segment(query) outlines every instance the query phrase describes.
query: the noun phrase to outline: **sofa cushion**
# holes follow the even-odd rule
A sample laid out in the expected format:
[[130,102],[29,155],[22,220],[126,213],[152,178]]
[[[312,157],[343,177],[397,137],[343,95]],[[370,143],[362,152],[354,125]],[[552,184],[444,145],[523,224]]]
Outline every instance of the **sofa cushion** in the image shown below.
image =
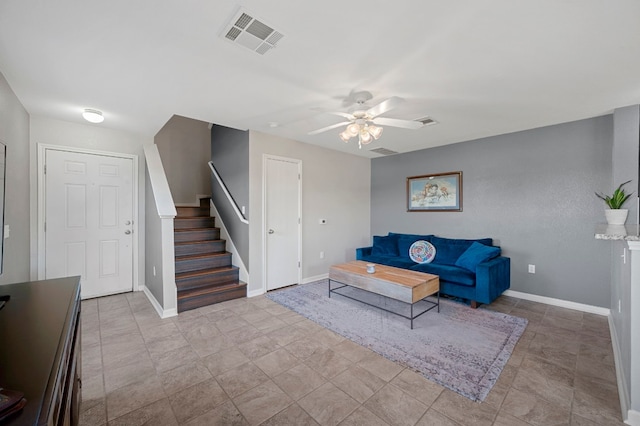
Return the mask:
[[373,245],[371,255],[379,255],[398,256],[398,250],[396,238],[391,237],[387,236],[373,236]]
[[466,251],[462,253],[455,263],[456,266],[459,266],[475,273],[477,265],[500,255],[500,248],[498,247],[488,246],[477,242],[473,242]]
[[435,246],[437,252],[434,261],[434,263],[456,266],[455,264],[459,257],[475,242],[489,246],[493,245],[491,238],[473,240],[457,239],[450,239],[433,236],[431,239],[431,243]]
[[441,281],[453,282],[457,284],[469,286],[474,286],[476,282],[475,280],[476,276],[475,272],[471,272],[463,268],[455,266],[431,263],[429,264],[415,264],[410,269],[421,272],[425,272],[439,276]]

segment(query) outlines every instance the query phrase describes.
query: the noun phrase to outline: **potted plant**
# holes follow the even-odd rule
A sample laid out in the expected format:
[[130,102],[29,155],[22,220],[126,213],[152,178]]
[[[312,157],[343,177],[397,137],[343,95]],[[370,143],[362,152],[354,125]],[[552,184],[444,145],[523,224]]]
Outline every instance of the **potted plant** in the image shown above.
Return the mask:
[[628,214],[628,209],[621,209],[624,204],[630,197],[633,193],[626,194],[623,186],[632,181],[630,180],[619,185],[617,189],[609,196],[596,192],[596,196],[604,201],[609,208],[605,210],[605,215],[607,219],[607,223],[611,225],[624,225]]

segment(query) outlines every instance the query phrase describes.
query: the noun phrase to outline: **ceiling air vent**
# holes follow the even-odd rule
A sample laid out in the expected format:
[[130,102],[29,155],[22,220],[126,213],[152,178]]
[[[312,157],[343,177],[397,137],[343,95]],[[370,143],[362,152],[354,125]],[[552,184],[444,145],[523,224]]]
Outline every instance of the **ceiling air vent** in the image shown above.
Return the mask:
[[391,155],[398,154],[398,152],[394,151],[384,148],[376,148],[369,151],[383,155]]
[[437,124],[438,122],[430,117],[425,117],[423,118],[422,118],[414,120],[415,121],[421,122],[425,126]]
[[243,46],[261,55],[276,47],[277,43],[285,36],[263,22],[257,19],[250,13],[241,9],[234,14],[227,25],[222,32],[222,36],[229,41]]

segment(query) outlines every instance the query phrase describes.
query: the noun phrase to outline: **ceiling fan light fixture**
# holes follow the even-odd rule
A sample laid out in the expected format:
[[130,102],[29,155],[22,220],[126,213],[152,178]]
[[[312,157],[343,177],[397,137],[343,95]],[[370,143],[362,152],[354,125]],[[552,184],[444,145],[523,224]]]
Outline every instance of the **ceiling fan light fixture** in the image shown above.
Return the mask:
[[359,125],[356,123],[352,123],[348,125],[345,131],[352,136],[357,136],[359,133],[361,129]]
[[359,135],[361,143],[363,144],[367,144],[371,142],[372,140],[372,135],[369,133],[367,127],[363,128]]
[[371,125],[372,126],[368,126],[368,131],[371,135],[376,140],[382,135],[383,129],[383,128],[379,126]]
[[382,126],[388,126],[401,128],[415,130],[427,125],[429,119],[428,117],[418,120],[409,120],[384,117],[383,114],[390,110],[399,106],[404,100],[395,96],[389,98],[371,107],[367,105],[367,101],[373,98],[369,92],[359,92],[350,94],[346,100],[351,104],[356,103],[353,107],[349,108],[348,112],[337,111],[329,113],[341,117],[347,120],[339,123],[329,125],[325,127],[309,132],[308,135],[316,135],[323,132],[340,127],[344,130],[338,134],[341,140],[348,143],[351,138],[357,138],[360,150],[363,145],[367,145],[381,137],[384,129]]

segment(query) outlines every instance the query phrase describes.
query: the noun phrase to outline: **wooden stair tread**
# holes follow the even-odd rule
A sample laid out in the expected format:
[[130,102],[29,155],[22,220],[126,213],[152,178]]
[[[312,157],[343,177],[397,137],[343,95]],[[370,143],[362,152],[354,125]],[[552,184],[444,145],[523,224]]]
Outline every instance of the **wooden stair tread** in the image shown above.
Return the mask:
[[183,232],[194,232],[206,230],[219,229],[218,227],[212,226],[211,227],[207,227],[189,228],[182,228],[174,229],[174,232],[178,233]]
[[213,242],[222,242],[226,240],[222,239],[213,239],[211,240],[201,240],[193,241],[177,242],[176,241],[174,245],[184,245],[201,244],[205,244]]
[[218,257],[227,256],[232,254],[226,251],[222,251],[220,252],[212,252],[208,253],[198,254],[183,255],[175,256],[175,260],[177,261],[182,260],[192,260],[203,259],[211,257]]
[[194,271],[184,272],[175,274],[176,280],[181,279],[189,278],[212,274],[219,272],[227,272],[231,271],[238,270],[238,267],[234,266],[225,266],[223,267],[211,268]]
[[241,288],[246,287],[247,284],[241,281],[236,282],[213,287],[198,287],[193,289],[183,290],[178,290],[178,300],[183,299],[214,293],[219,293],[233,289]]
[[173,218],[179,220],[202,219],[202,218],[209,219],[215,219],[215,217],[211,216],[208,214],[202,214],[204,215],[192,216],[194,215],[189,216],[177,215]]
[[192,216],[176,216],[175,215],[174,220],[182,220],[199,219],[214,218],[208,215],[200,215],[194,216],[196,215]]

